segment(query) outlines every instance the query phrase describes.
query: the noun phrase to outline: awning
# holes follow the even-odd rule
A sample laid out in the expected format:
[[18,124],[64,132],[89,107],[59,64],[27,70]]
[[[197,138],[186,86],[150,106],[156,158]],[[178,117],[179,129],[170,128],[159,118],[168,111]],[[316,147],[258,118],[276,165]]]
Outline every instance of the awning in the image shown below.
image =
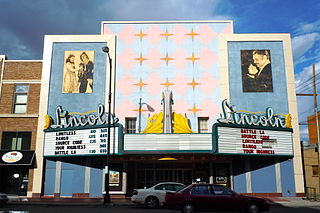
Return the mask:
[[12,166],[19,165],[31,165],[33,161],[35,153],[35,151],[27,150],[0,150],[0,165],[7,165],[5,166],[14,165]]

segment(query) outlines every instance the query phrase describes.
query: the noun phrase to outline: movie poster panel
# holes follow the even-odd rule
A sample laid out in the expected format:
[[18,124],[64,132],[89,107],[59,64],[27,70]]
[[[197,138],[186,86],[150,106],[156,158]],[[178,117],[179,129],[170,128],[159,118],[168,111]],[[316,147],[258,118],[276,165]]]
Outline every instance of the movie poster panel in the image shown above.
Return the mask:
[[271,59],[270,50],[241,50],[241,57],[242,79],[242,84],[243,92],[273,92],[272,72],[271,63]]
[[93,83],[94,61],[94,51],[65,51],[64,60],[64,70],[62,88],[62,93],[93,93]]

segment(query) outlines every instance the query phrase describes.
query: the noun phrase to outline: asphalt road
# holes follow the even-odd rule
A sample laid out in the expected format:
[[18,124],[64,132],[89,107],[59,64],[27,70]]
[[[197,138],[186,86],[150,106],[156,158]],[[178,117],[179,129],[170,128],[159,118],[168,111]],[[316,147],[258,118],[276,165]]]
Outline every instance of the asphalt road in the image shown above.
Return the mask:
[[[95,205],[18,205],[11,204],[0,207],[0,213],[105,213],[109,212],[116,213],[146,213],[150,212],[159,213],[179,213],[179,211],[168,210],[163,208],[159,209],[150,210],[141,206],[131,205],[116,205],[104,206],[99,204]],[[305,207],[286,207],[280,205],[272,206],[269,213],[320,213],[320,206],[311,207],[313,206]]]

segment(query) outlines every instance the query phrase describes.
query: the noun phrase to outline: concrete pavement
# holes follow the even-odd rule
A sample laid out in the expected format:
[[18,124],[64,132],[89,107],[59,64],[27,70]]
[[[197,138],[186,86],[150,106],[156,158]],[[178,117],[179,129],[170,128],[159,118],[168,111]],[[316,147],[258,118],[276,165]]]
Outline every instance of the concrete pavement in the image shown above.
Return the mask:
[[307,200],[306,198],[302,197],[281,197],[277,198],[266,198],[269,199],[271,201],[271,205],[279,205],[287,207],[309,207],[313,206],[320,207],[320,203],[319,199],[318,201]]
[[[94,198],[50,198],[52,199],[47,198],[31,199],[24,196],[9,196],[9,200],[8,204],[23,204],[28,205],[32,204],[47,205],[97,205],[102,204],[103,201],[102,198],[92,199]],[[273,197],[271,198],[269,197],[265,199],[269,200],[272,206],[276,206],[295,207],[308,207],[313,206],[320,207],[320,201],[310,201],[303,197]],[[110,205],[136,205],[131,202],[130,198],[123,199],[112,199]]]

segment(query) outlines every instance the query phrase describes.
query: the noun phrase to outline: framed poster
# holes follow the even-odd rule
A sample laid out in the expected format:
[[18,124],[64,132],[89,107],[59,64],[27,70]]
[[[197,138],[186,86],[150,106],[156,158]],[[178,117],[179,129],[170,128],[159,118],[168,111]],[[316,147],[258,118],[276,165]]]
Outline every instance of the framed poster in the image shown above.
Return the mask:
[[62,93],[92,93],[93,89],[93,83],[94,61],[94,51],[64,51],[64,65],[62,89]]
[[110,170],[109,173],[109,185],[112,186],[119,186],[120,182],[120,172],[118,171]]
[[240,50],[241,54],[241,58],[242,80],[242,84],[243,92],[273,92],[272,70],[271,65],[271,59],[270,50],[263,49],[265,50]]

